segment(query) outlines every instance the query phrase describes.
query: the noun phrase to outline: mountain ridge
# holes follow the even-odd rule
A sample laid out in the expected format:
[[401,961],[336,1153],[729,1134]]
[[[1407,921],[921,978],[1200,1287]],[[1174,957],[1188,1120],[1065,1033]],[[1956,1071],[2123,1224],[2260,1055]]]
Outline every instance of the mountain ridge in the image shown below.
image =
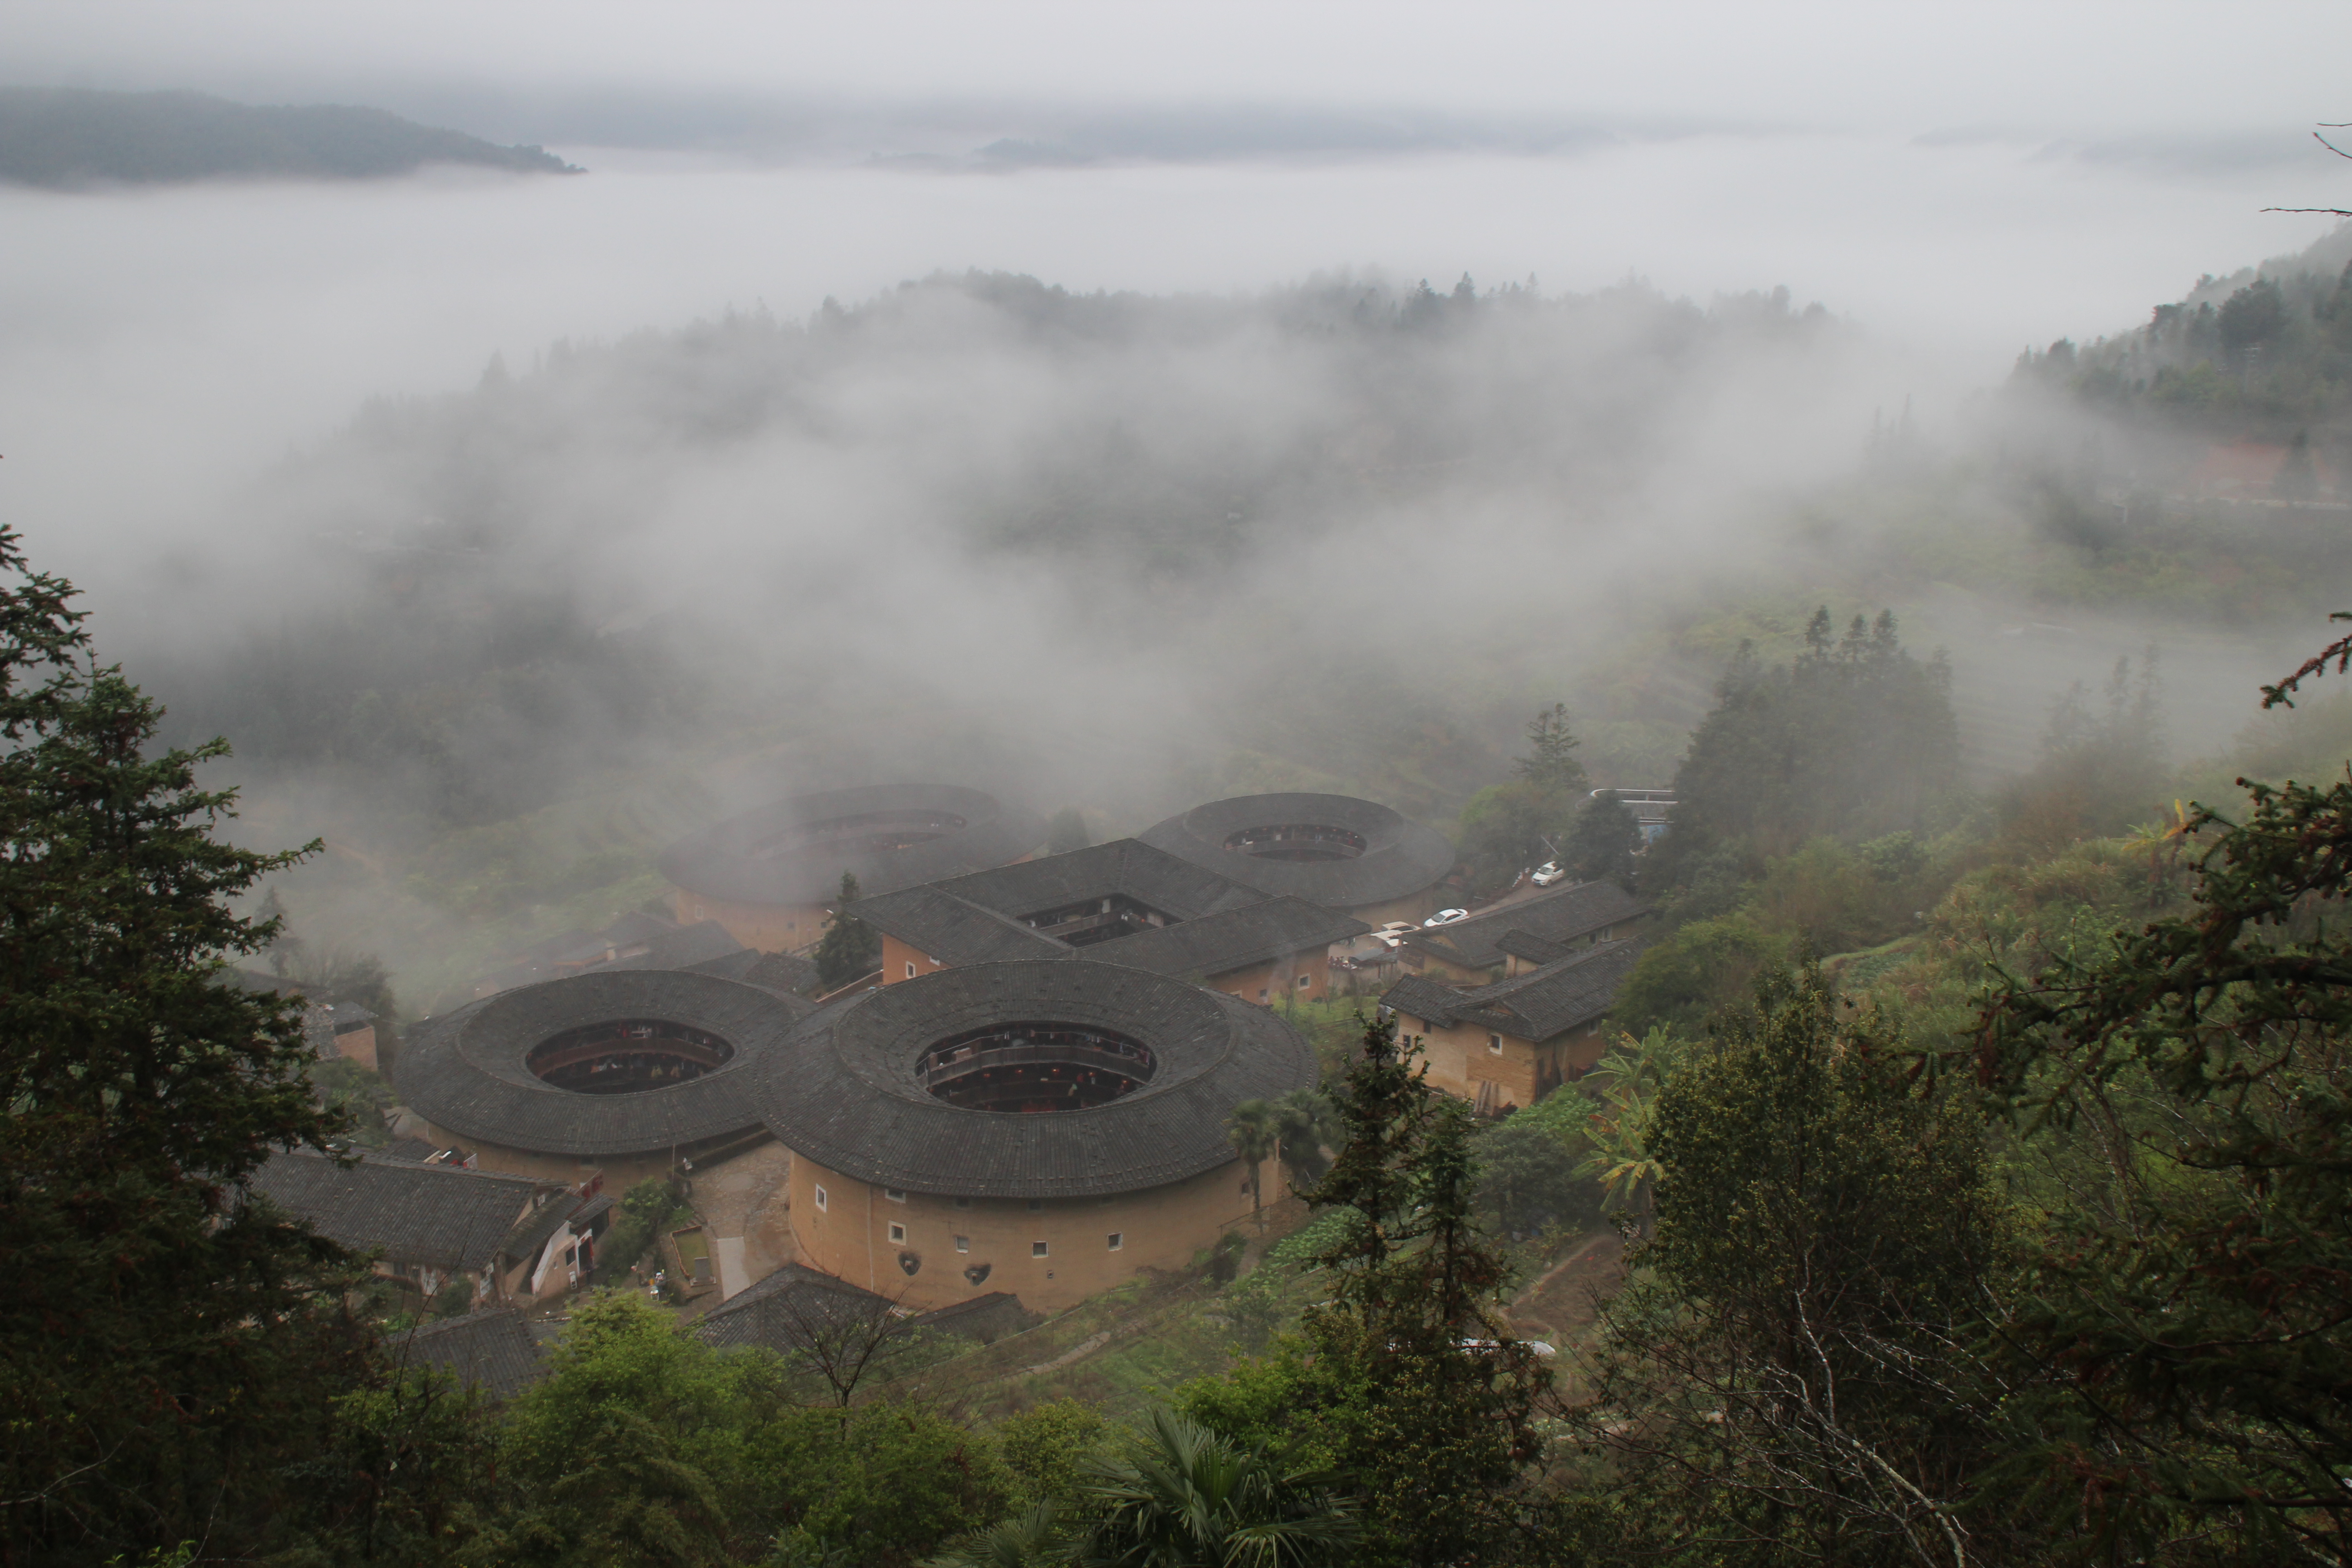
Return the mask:
[[367,179],[405,174],[429,163],[449,163],[537,174],[584,173],[537,146],[500,146],[457,131],[423,125],[382,110],[352,105],[250,106],[194,91],[119,92],[83,89],[0,87],[0,183],[61,190],[113,184],[165,184],[241,178]]

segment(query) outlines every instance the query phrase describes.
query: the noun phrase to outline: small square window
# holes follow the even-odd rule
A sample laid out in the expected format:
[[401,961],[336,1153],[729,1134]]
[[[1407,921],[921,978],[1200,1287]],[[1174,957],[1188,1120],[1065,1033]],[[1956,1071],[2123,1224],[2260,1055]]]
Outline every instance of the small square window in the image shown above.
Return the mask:
[[904,971],[904,978],[910,979],[915,978],[918,973],[916,964],[911,961],[905,963]]
[[885,1193],[886,1198],[890,1201],[902,1204],[908,1201],[907,1194],[904,1190],[886,1188]]
[[1490,1034],[1487,1043],[1487,1048],[1491,1054],[1501,1054],[1503,1047],[1503,1039],[1499,1034]]
[[935,957],[926,955],[929,963],[933,967],[941,967],[941,962]]
[[1262,1002],[1268,1000],[1269,996],[1269,992],[1268,988],[1261,988],[1258,994],[1258,1000]]
[[952,1199],[952,1206],[958,1209],[969,1209],[971,1205],[971,1199],[967,1196],[957,1196]]
[[953,1237],[954,1249],[960,1253],[968,1253],[970,1249],[970,1237],[963,1236],[957,1236]]
[[894,1223],[888,1226],[888,1238],[891,1243],[901,1244],[906,1241],[906,1228],[903,1224]]
[[1049,1256],[1048,1243],[1042,1240],[1033,1241],[1032,1251],[1033,1258],[1042,1258]]
[[1111,1251],[1118,1251],[1123,1248],[1123,1233],[1110,1233],[1108,1237],[1108,1249]]
[[1304,989],[1309,987],[1311,976],[1306,974],[1302,974],[1297,977],[1296,984],[1297,988]]
[[827,1209],[827,1196],[826,1190],[821,1184],[814,1188],[814,1204],[818,1210],[822,1212]]
[[1041,1199],[1032,1199],[1027,1201],[1027,1211],[1034,1214],[1042,1212],[1044,1205]]

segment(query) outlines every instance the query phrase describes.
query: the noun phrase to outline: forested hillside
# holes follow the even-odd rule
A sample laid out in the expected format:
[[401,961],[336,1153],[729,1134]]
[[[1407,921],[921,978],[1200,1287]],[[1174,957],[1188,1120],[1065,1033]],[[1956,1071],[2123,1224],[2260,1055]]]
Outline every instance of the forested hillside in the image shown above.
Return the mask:
[[436,163],[527,173],[578,173],[570,164],[537,147],[501,147],[458,132],[420,125],[381,110],[344,105],[249,106],[191,91],[130,93],[86,89],[0,87],[0,182],[63,189],[110,184],[159,184],[213,179],[360,179],[402,174]]

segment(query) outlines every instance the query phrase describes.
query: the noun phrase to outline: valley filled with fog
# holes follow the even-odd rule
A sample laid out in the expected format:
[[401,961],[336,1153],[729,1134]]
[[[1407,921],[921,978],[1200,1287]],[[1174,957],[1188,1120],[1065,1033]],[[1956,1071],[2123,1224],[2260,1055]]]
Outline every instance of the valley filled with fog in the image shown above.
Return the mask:
[[2313,0],[1628,6],[896,2],[865,8],[554,0],[99,7],[0,0],[0,1564],[860,1567],[2065,1568],[2352,1563],[2352,12]]
[[[447,837],[623,799],[622,841],[530,851],[562,886],[635,885],[655,839],[754,798],[872,774],[975,776],[1122,831],[1201,793],[1291,784],[1362,791],[1442,823],[1496,773],[1526,710],[1569,700],[1601,783],[1663,784],[1738,638],[1785,644],[1811,608],[1897,612],[1914,646],[1948,647],[1975,778],[2025,766],[2055,694],[2152,644],[2166,665],[2178,752],[2214,751],[2244,721],[2243,696],[2305,629],[2116,600],[2051,610],[2013,566],[1953,571],[1922,543],[1960,530],[2022,562],[2038,549],[2036,501],[1975,456],[2012,449],[2021,427],[1995,397],[2021,346],[2123,327],[2216,263],[2291,249],[2325,220],[2252,214],[2230,182],[2014,145],[1746,134],[1624,142],[1570,154],[974,171],[746,163],[705,154],[561,148],[593,173],[554,182],[448,171],[366,185],[215,184],[148,192],[0,193],[11,233],[0,314],[8,514],[37,552],[86,589],[108,651],[171,702],[175,737],[231,736],[255,835],[336,847],[289,887],[325,935],[434,970],[499,897],[454,909],[406,857],[448,855]],[[2034,451],[2064,440],[2029,418]]]

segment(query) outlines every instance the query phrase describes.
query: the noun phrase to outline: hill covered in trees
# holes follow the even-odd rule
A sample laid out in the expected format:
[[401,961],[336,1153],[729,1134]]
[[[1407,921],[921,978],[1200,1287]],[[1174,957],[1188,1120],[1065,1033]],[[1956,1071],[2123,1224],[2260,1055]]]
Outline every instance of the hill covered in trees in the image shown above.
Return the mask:
[[404,174],[431,163],[462,164],[526,173],[582,172],[537,146],[502,147],[459,132],[418,124],[382,110],[346,105],[247,106],[194,91],[137,93],[22,87],[0,89],[0,182],[61,189],[111,184],[156,184],[229,178],[359,179]]

